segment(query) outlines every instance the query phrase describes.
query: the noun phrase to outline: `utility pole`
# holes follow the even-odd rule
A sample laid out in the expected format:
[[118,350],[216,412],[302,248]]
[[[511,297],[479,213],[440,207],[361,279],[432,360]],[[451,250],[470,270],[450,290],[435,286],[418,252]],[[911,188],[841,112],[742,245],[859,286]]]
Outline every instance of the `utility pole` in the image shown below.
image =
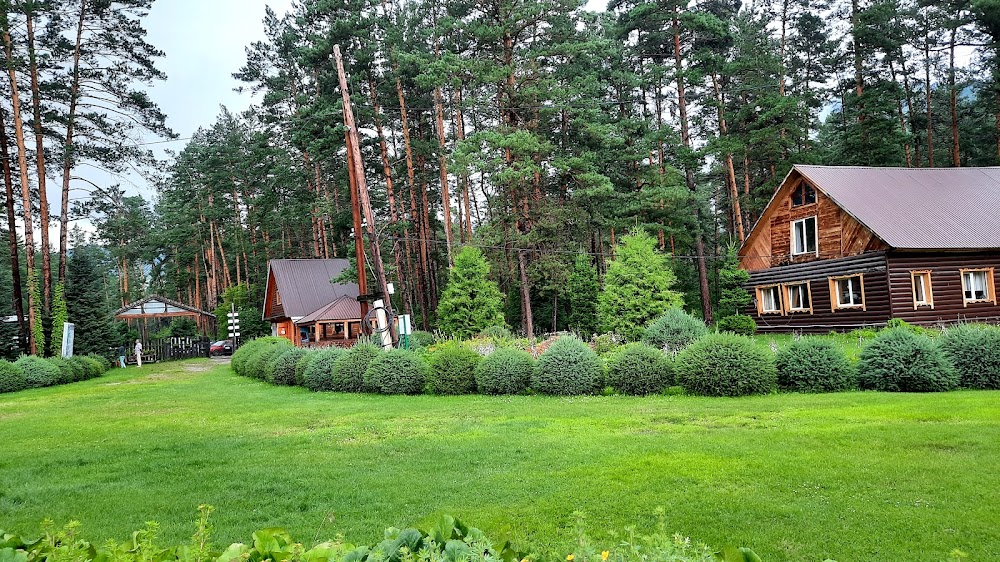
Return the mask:
[[[350,130],[345,133],[349,174],[349,180],[350,196],[354,228],[355,247],[359,295],[368,295],[366,261],[364,252],[361,214],[358,197],[358,188],[354,173],[354,155]],[[365,318],[368,312],[368,300],[361,300],[361,318]]]
[[[347,130],[349,162],[349,172],[357,191],[357,200],[367,224],[365,228],[371,249],[372,259],[375,269],[375,276],[384,300],[385,318],[379,315],[378,319],[379,323],[386,322],[379,328],[388,330],[393,346],[398,340],[396,329],[391,320],[392,308],[373,214],[365,178],[360,150],[360,142],[355,122],[349,93],[347,80],[339,45],[333,48],[343,100],[343,108],[345,124]],[[358,269],[363,272],[364,262],[359,260]]]

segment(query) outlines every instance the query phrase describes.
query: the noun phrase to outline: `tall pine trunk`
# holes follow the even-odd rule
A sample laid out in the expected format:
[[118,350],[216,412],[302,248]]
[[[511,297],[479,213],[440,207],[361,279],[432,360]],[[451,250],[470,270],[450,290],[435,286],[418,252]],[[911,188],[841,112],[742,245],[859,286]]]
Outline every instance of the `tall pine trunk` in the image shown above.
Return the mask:
[[[40,348],[39,335],[36,327],[40,327],[39,320],[36,316],[37,308],[37,276],[35,270],[33,225],[32,209],[23,120],[21,114],[21,105],[16,73],[13,61],[13,43],[6,24],[2,30],[6,62],[11,91],[12,116],[13,116],[18,165],[20,176],[22,203],[27,282],[27,305],[28,349],[31,354],[37,354]],[[2,23],[7,24],[6,14],[2,14]]]
[[393,66],[397,73],[396,84],[398,98],[400,106],[402,132],[404,141],[405,157],[407,169],[407,176],[411,202],[411,219],[417,226],[417,232],[421,234],[418,238],[417,243],[419,248],[418,289],[418,294],[421,305],[421,314],[422,326],[425,331],[430,329],[429,319],[430,289],[427,253],[427,233],[423,232],[422,222],[419,218],[415,193],[416,193],[414,164],[407,111],[401,81],[398,75],[398,67]]
[[957,98],[956,82],[955,57],[956,38],[958,27],[958,23],[953,21],[949,43],[949,84],[951,123],[952,137],[952,165],[956,167],[961,167],[960,156],[959,130],[958,123]]
[[[688,189],[692,196],[693,210],[695,221],[695,247],[703,316],[704,321],[710,325],[713,321],[712,308],[703,236],[701,226],[701,208],[694,196],[697,190],[693,170],[686,164],[685,169],[685,179]],[[682,62],[680,35],[679,8],[675,7],[673,23],[674,38],[674,57],[677,89],[678,107],[678,115],[680,120],[682,143],[686,148],[691,149],[691,142],[686,103],[684,70]]]
[[437,86],[434,91],[434,105],[435,109],[439,150],[439,168],[444,225],[448,264],[449,268],[453,267],[452,244],[452,225],[447,165],[446,143],[443,116],[443,104],[441,88]]
[[6,117],[4,109],[0,104],[0,166],[2,170],[6,197],[5,202],[7,217],[8,241],[9,245],[14,311],[17,318],[19,335],[18,347],[23,349],[27,338],[27,329],[23,307],[22,283],[20,273],[20,263],[16,225],[12,171],[9,150],[9,143],[6,128]]
[[[383,172],[386,178],[387,196],[391,222],[394,226],[398,225],[398,219],[397,206],[390,161],[388,155],[388,150],[382,124],[380,108],[376,92],[374,80],[369,80],[369,91],[375,117],[376,130],[379,141],[381,158],[383,166]],[[399,282],[404,310],[407,314],[412,314],[412,309],[407,282],[403,278],[403,267],[402,250],[397,239],[393,245],[394,262]],[[409,238],[408,227],[404,227],[405,244],[409,245]]]
[[76,39],[73,56],[72,79],[70,89],[70,99],[64,148],[60,219],[58,279],[65,284],[68,253],[68,221],[69,196],[73,154],[73,147],[74,129],[79,93],[81,48],[87,4],[87,0],[80,0],[80,12],[78,20]]
[[33,12],[27,11],[26,16],[27,42],[29,58],[30,85],[32,93],[32,106],[36,151],[37,184],[39,195],[40,238],[42,257],[42,308],[43,334],[42,351],[46,350],[51,328],[47,321],[51,313],[52,284],[49,233],[49,209],[47,197],[44,140],[41,111],[41,94],[39,86],[37,58],[34,31]]

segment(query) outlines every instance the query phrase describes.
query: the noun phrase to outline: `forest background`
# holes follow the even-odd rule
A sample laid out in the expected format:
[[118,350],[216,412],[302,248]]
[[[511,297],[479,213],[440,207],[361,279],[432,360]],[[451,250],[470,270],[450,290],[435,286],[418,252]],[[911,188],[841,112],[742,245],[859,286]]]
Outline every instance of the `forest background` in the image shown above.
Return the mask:
[[[166,77],[156,65],[166,55],[149,42],[144,24],[153,0],[0,0],[0,146],[6,215],[0,284],[0,346],[6,355],[58,351],[64,321],[76,322],[78,350],[99,352],[133,335],[110,312],[151,293],[209,310],[241,309],[248,334],[268,330],[259,319],[268,259],[351,257],[354,249],[341,96],[332,51],[338,44],[345,55],[366,174],[390,280],[396,284],[395,306],[424,329],[435,329],[437,306],[458,247],[474,246],[482,250],[504,295],[506,323],[527,333],[597,329],[580,323],[581,286],[604,275],[620,237],[634,227],[648,232],[668,259],[687,308],[710,323],[718,311],[718,272],[751,228],[792,164],[928,167],[1000,165],[1000,0],[658,1],[616,0],[597,13],[571,0],[410,1],[297,0],[284,15],[269,9],[262,15],[267,38],[246,46],[246,63],[233,74],[254,101],[246,112],[224,109],[164,162],[148,143],[177,138],[147,91]],[[152,198],[130,192],[114,179],[138,174],[156,186]]]

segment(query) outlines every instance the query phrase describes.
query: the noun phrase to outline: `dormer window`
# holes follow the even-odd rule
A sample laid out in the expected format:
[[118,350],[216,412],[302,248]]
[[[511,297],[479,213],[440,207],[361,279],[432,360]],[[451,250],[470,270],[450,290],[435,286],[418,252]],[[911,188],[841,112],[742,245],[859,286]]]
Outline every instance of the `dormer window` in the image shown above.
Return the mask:
[[794,191],[791,198],[792,203],[792,207],[796,207],[816,203],[816,192],[812,187],[804,182],[802,181]]
[[817,254],[817,217],[813,216],[792,222],[791,235],[792,248],[791,249],[793,255],[798,255],[812,253]]

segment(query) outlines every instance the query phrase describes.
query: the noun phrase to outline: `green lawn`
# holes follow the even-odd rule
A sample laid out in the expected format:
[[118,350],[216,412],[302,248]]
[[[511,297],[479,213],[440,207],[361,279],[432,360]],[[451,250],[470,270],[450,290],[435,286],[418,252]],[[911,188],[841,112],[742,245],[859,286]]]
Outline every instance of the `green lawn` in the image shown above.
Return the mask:
[[666,509],[669,528],[716,546],[735,544],[752,547],[767,560],[940,560],[959,547],[974,560],[1000,559],[1000,392],[965,392],[931,395],[852,393],[813,396],[779,395],[744,399],[587,397],[392,397],[309,393],[303,389],[274,387],[232,375],[226,365],[195,361],[126,370],[89,382],[0,396],[0,528],[34,535],[42,518],[83,520],[85,537],[122,539],[149,519],[160,521],[163,541],[183,541],[190,535],[198,503],[215,505],[216,543],[246,541],[255,528],[281,525],[305,543],[344,532],[350,541],[373,541],[385,526],[423,525],[441,513],[451,513],[499,538],[511,538],[520,546],[563,547],[571,542],[572,511],[584,510],[595,538],[610,541],[608,530],[652,525],[658,505]]

